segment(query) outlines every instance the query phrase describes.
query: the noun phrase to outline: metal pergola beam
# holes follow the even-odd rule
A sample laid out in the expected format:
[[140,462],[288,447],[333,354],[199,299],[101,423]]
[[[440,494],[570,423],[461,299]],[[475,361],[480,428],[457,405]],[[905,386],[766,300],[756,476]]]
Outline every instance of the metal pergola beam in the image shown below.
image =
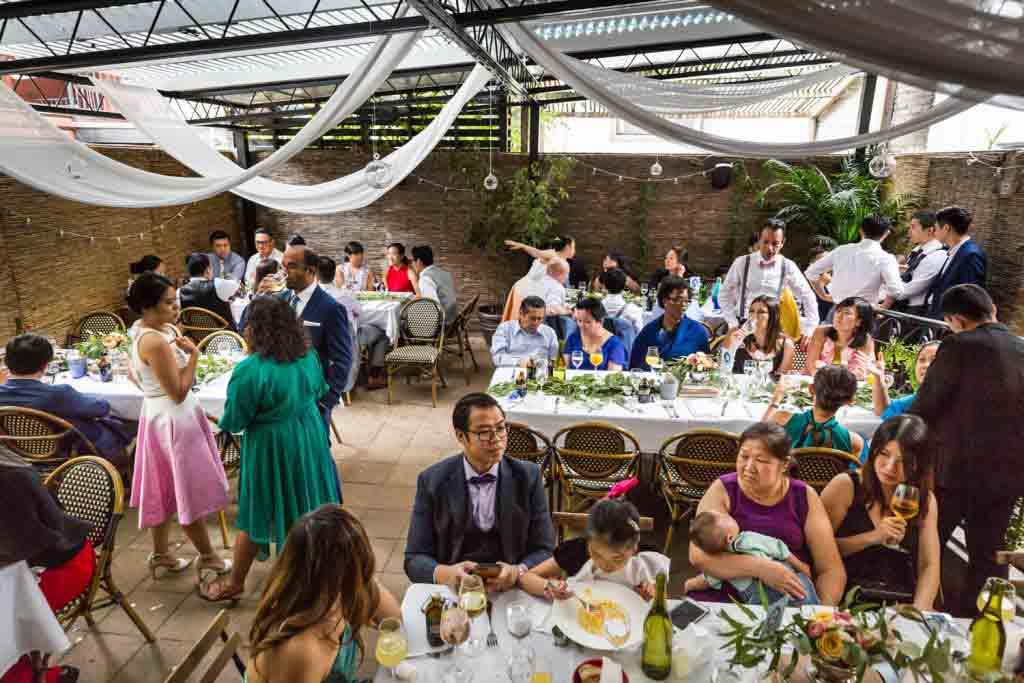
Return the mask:
[[0,20],[7,19],[14,19],[58,14],[114,7],[152,3],[155,0],[22,0],[19,2],[0,5]]

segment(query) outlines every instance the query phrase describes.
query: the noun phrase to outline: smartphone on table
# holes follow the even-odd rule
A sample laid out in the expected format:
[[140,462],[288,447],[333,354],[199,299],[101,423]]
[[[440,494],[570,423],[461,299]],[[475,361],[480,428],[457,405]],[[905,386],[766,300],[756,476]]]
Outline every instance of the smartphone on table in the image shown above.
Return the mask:
[[501,566],[496,563],[479,563],[473,573],[485,579],[495,579],[501,574]]
[[681,630],[684,629],[691,624],[696,623],[708,615],[709,609],[690,599],[685,599],[671,612],[670,617],[673,625]]

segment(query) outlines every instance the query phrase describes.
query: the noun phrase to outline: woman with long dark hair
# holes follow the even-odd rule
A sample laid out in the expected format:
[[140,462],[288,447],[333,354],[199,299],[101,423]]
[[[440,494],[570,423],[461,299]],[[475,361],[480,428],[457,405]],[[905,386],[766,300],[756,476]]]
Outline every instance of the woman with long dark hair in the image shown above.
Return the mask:
[[[914,605],[921,610],[931,610],[938,592],[940,579],[940,547],[938,529],[938,506],[933,492],[934,460],[925,423],[918,416],[905,414],[886,420],[873,436],[867,462],[859,471],[837,475],[822,492],[821,498],[830,519],[847,572],[847,590],[853,586],[912,592]],[[890,513],[893,494],[900,483],[916,487],[919,492],[919,511],[909,521]],[[886,546],[898,544],[901,551]]]
[[389,265],[384,277],[388,292],[407,292],[418,293],[418,285],[416,272],[412,267],[410,260],[406,256],[406,250],[402,243],[395,242],[388,245],[386,252],[387,260]]
[[621,252],[611,251],[604,256],[602,264],[602,270],[595,274],[590,284],[590,290],[602,291],[606,290],[602,277],[604,274],[616,269],[621,270],[626,276],[625,290],[626,289],[635,294],[640,294],[640,286],[633,274],[629,269],[626,258]]
[[848,297],[836,305],[832,324],[819,326],[812,335],[808,348],[804,373],[813,376],[820,365],[832,364],[845,366],[861,381],[866,380],[869,367],[875,356],[874,342],[871,335],[874,318],[874,309],[866,300],[856,297]]
[[251,354],[235,367],[227,391],[228,396],[220,428],[231,433],[242,433],[238,528],[234,549],[234,567],[229,576],[201,587],[202,597],[213,601],[235,599],[243,592],[246,576],[257,555],[266,556],[272,542],[280,548],[296,518],[325,503],[340,503],[336,472],[317,403],[328,391],[316,352],[310,349],[308,338],[290,306],[278,297],[258,297],[249,305],[245,335]]
[[325,505],[299,518],[289,533],[283,550],[266,581],[249,636],[251,657],[247,672],[248,683],[342,682],[352,680],[365,653],[362,631],[386,618],[401,618],[401,609],[395,597],[377,581],[374,552],[364,528],[352,514],[338,505]]
[[356,241],[349,241],[344,249],[345,262],[337,266],[334,281],[335,286],[353,291],[373,291],[376,284],[376,278],[366,263],[365,258],[365,250],[362,244]]
[[753,324],[753,332],[747,333],[741,328],[734,333],[732,344],[736,348],[733,369],[734,374],[742,374],[744,370],[744,363],[749,360],[771,359],[773,363],[772,375],[787,374],[792,368],[795,355],[794,343],[782,332],[780,310],[778,300],[768,295],[757,296],[749,305],[749,319]]

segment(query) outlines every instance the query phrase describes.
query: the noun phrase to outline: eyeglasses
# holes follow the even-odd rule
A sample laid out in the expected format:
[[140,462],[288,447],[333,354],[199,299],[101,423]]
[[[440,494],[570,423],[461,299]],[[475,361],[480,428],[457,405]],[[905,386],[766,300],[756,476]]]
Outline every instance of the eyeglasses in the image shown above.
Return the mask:
[[260,245],[267,245],[271,244],[271,240],[257,240],[256,239],[255,244]]
[[468,430],[468,433],[477,436],[480,441],[491,442],[498,440],[507,436],[508,429],[506,424],[501,424],[491,429],[477,430]]
[[689,297],[685,295],[678,295],[676,296],[667,297],[664,299],[665,303],[677,304],[681,304],[688,303]]

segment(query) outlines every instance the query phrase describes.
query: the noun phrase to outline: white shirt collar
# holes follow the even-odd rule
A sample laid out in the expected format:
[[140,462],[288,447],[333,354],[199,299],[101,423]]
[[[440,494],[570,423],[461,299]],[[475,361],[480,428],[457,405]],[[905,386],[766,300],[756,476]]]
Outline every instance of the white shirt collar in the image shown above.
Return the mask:
[[[467,481],[472,477],[481,476],[471,465],[464,454],[463,460],[465,476]],[[500,464],[500,459],[496,464],[483,474],[490,474],[497,478]]]
[[969,236],[965,236],[958,244],[954,246],[949,248],[948,255],[950,259],[954,256],[957,251],[968,241],[971,239]]
[[859,244],[863,246],[861,247],[866,250],[875,249],[881,249],[881,244],[879,241],[869,238],[865,237],[861,239]]
[[923,254],[929,254],[935,251],[942,249],[942,244],[938,240],[934,238],[919,246],[919,248]]
[[625,301],[624,297],[622,293],[616,294],[606,294],[604,298],[605,302],[611,301],[617,303],[621,302],[624,303]]
[[318,284],[314,280],[313,284],[312,284],[303,290],[296,293],[299,299],[303,305],[307,304],[317,288]]

